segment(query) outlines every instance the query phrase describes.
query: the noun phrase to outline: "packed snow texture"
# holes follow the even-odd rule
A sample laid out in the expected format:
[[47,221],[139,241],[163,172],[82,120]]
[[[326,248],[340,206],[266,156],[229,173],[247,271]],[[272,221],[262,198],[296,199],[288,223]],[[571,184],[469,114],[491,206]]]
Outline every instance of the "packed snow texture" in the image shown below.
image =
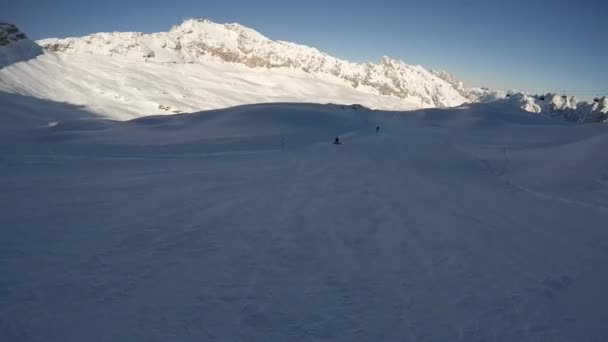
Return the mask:
[[[0,341],[471,341],[607,341],[608,293],[608,161],[604,156],[608,133],[603,125],[579,125],[530,114],[507,103],[473,104],[453,109],[427,109],[408,113],[373,111],[361,106],[302,104],[258,104],[191,114],[145,117],[126,122],[106,120],[77,106],[0,92],[3,111],[0,126]],[[330,142],[338,135],[344,144],[337,146]]]

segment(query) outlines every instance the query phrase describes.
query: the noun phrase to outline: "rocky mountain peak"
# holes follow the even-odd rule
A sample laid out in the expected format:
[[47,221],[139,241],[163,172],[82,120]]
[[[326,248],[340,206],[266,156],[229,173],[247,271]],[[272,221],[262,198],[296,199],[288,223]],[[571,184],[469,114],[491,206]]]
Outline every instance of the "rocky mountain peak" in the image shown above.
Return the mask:
[[20,31],[16,25],[3,22],[0,22],[0,68],[3,68],[9,65],[34,58],[42,53],[42,48],[28,38],[26,34]]
[[18,29],[16,25],[2,22],[0,22],[0,46],[6,46],[12,43],[27,39],[27,36]]

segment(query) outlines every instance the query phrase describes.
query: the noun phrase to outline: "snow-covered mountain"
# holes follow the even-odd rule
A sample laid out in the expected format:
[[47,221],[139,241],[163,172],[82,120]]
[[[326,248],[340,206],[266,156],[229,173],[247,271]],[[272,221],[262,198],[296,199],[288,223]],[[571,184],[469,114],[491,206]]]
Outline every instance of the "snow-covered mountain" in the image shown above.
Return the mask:
[[0,69],[8,65],[33,58],[41,54],[42,51],[41,47],[32,41],[14,25],[2,22],[0,22]]
[[579,102],[576,97],[570,96],[553,94],[539,95],[529,95],[525,93],[517,93],[504,100],[507,103],[519,107],[527,112],[560,118],[569,121],[584,123],[587,122],[608,122],[608,96],[594,98],[593,102]]
[[[196,34],[112,34],[42,42],[50,49],[38,56],[19,53],[41,49],[10,25],[3,25],[1,53],[7,57],[0,78],[0,341],[401,341],[608,341],[607,303],[608,222],[608,131],[605,125],[576,125],[542,116],[588,113],[584,121],[607,111],[606,97],[584,106],[571,97],[511,94],[504,100],[406,112],[384,111],[324,102],[359,103],[374,108],[406,109],[472,102],[499,96],[487,89],[468,90],[448,72],[431,72],[387,59],[376,65],[333,63],[339,67],[335,74],[325,65],[332,57],[280,42],[240,44],[226,26],[196,21],[183,24],[206,28]],[[305,53],[324,57],[326,62],[307,60],[317,71],[279,62],[306,63]],[[348,76],[363,75],[358,85]],[[343,144],[331,144],[337,136]]]
[[40,45],[51,51],[78,54],[92,54],[112,56],[127,56],[134,59],[181,63],[203,63],[213,57],[226,62],[242,64],[252,68],[264,68],[269,69],[286,68],[300,70],[315,75],[333,76],[348,82],[353,88],[368,87],[381,95],[392,96],[403,99],[416,98],[420,100],[420,107],[448,107],[460,105],[468,100],[461,90],[457,89],[420,66],[412,66],[384,56],[378,64],[371,63],[359,64],[337,59],[311,47],[280,41],[273,41],[252,29],[236,24],[219,24],[204,20],[187,20],[183,24],[174,27],[168,32],[150,34],[136,33],[100,33],[78,38],[56,39],[47,39],[39,41]]
[[[469,95],[464,87],[458,88],[420,66],[413,66],[385,57],[378,63],[357,64],[335,58],[310,47],[269,39],[255,31],[237,24],[218,24],[205,20],[188,20],[168,32],[148,34],[138,33],[100,33],[78,38],[46,39],[36,42],[45,48],[44,54],[24,63],[9,62],[0,73],[0,91],[83,106],[88,110],[115,119],[126,119],[153,114],[168,114],[220,108],[253,103],[275,102],[356,103],[375,109],[402,110],[455,106],[479,99]],[[12,54],[15,46],[5,46],[0,48]]]
[[453,75],[445,71],[441,70],[431,70],[431,73],[435,76],[447,82],[458,92],[465,98],[470,102],[491,102],[505,98],[508,92],[494,90],[487,88],[466,88],[463,82],[459,80]]
[[472,102],[490,102],[500,100],[530,112],[562,117],[572,121],[606,121],[606,106],[604,98],[589,104],[570,99],[562,106],[560,96],[545,96],[548,101],[522,94],[507,99],[507,93],[484,88],[468,88],[454,76],[444,71],[430,70],[384,57],[377,63],[353,63],[330,56],[314,48],[282,41],[274,41],[251,29],[237,24],[219,24],[204,20],[190,19],[166,32],[148,34],[133,32],[98,33],[78,38],[44,39],[34,43],[13,25],[0,23],[0,91],[83,106],[88,110],[110,118],[123,120],[153,114],[168,114],[222,108],[245,104],[271,102],[358,103],[373,109],[398,110],[453,107]]
[[518,107],[528,112],[580,123],[591,122],[608,122],[608,96],[594,98],[592,102],[580,101],[574,96],[561,95],[549,93],[544,95],[530,95],[524,92],[520,92],[512,94],[502,91],[497,91],[486,88],[465,88],[463,83],[447,72],[439,70],[431,70],[432,74],[444,80],[450,84],[470,102],[487,102],[502,101],[507,105]]

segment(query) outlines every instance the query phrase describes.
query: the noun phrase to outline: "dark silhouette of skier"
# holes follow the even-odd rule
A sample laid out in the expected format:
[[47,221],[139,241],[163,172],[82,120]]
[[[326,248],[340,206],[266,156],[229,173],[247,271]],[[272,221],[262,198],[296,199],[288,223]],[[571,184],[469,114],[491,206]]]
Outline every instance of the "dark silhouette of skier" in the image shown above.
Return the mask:
[[379,133],[380,129],[380,126],[376,126],[376,133]]
[[335,136],[334,144],[335,144],[337,145],[342,144],[337,136],[336,138]]

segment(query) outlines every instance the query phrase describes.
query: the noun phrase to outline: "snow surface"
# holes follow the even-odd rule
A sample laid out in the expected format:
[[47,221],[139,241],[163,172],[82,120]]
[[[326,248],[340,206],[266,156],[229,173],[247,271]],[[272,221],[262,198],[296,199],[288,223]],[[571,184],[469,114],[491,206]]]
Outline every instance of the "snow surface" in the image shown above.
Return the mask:
[[[306,104],[258,104],[192,114],[146,117],[126,122],[102,120],[80,107],[0,92],[4,112],[0,119],[0,341],[607,341],[608,289],[608,163],[604,155],[608,134],[604,125],[575,125],[527,113],[505,102],[468,105],[452,109],[426,109],[409,113],[374,111],[358,106]],[[344,145],[330,144],[339,135]]]

